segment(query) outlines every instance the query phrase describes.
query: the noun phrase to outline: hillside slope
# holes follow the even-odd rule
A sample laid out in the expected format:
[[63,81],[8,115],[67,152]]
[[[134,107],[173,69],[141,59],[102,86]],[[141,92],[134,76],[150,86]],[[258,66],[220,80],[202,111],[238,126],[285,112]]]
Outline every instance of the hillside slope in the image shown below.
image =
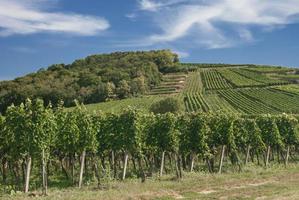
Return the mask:
[[269,66],[241,65],[213,64],[180,63],[177,55],[168,50],[156,50],[158,51],[122,52],[89,56],[84,59],[77,60],[71,64],[67,65],[62,64],[54,65],[11,81],[0,82],[0,112],[4,112],[7,106],[13,104],[19,104],[27,98],[42,98],[46,103],[51,102],[55,105],[62,99],[67,107],[72,106],[75,98],[86,105],[91,110],[102,110],[106,112],[119,112],[129,106],[134,106],[148,111],[152,104],[166,97],[171,96],[178,99],[188,112],[203,111],[201,112],[220,111],[230,113],[258,114],[265,113],[299,113],[299,69]]
[[46,69],[42,69],[35,73],[29,74],[11,81],[6,81],[0,82],[0,111],[4,111],[12,103],[18,104],[22,102],[27,98],[42,98],[46,102],[50,101],[54,104],[63,99],[67,107],[73,105],[73,100],[76,99],[87,104],[92,103],[105,101],[108,99],[121,99],[142,94],[147,92],[149,88],[159,83],[161,79],[161,73],[166,66],[171,68],[178,60],[177,55],[168,50],[157,50],[159,51],[119,52],[108,54],[93,55],[76,61],[69,65],[61,64],[56,64],[51,66]]
[[[103,110],[107,112],[119,112],[124,108],[128,106],[134,106],[148,110],[152,103],[170,95],[180,100],[185,107],[185,111],[190,112],[194,112],[198,111],[205,112],[214,112],[219,111],[227,113],[256,114],[265,114],[269,113],[273,114],[282,113],[299,113],[299,89],[298,78],[294,80],[297,76],[298,71],[296,69],[275,67],[247,66],[228,66],[216,67],[212,64],[210,68],[206,66],[198,65],[197,69],[186,73],[177,73],[165,74],[160,85],[154,88],[149,92],[150,96],[146,96],[136,99],[132,98],[124,101],[114,101],[107,103],[94,104],[86,106],[91,110]],[[175,77],[170,81],[169,77]],[[176,78],[180,77],[184,79]]]

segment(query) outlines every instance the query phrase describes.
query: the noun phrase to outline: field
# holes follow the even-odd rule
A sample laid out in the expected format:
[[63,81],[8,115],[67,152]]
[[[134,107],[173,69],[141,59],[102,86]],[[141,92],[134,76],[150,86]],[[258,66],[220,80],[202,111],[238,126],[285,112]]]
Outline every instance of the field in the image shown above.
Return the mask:
[[[84,200],[106,200],[129,199],[152,199],[161,200],[184,199],[271,199],[284,200],[282,199],[294,200],[299,198],[299,168],[296,164],[286,169],[283,167],[273,167],[266,170],[260,167],[250,167],[239,173],[214,174],[194,173],[186,174],[183,179],[179,182],[172,180],[173,176],[166,176],[159,181],[155,180],[149,180],[145,183],[141,183],[135,179],[127,180],[123,182],[112,182],[103,189],[96,189],[96,185],[90,185],[81,189],[69,188],[61,190],[58,188],[52,188],[48,196],[44,197],[38,196],[39,192],[32,192],[31,196],[20,193],[12,195],[5,195],[0,198],[3,200],[7,200],[11,199],[20,200],[34,199],[39,200]],[[35,194],[38,197],[32,198]]]
[[[0,116],[0,147],[0,152],[2,157],[0,191],[0,199],[30,199],[34,197],[40,199],[205,199],[299,199],[297,190],[299,183],[298,157],[299,129],[298,125],[299,103],[299,86],[292,81],[278,78],[286,73],[280,69],[276,72],[264,70],[256,71],[243,66],[234,67],[200,68],[187,72],[163,74],[160,85],[153,86],[144,96],[87,105],[87,110],[79,104],[69,109],[45,107],[42,100],[31,101],[27,100],[24,105],[11,106],[4,117]],[[179,100],[186,112],[179,113],[153,114],[148,113],[152,104],[170,96]],[[136,107],[144,111],[129,109],[123,112],[127,107]],[[41,193],[50,195],[42,197]],[[106,113],[94,112],[100,110]]]
[[92,111],[91,112],[95,110],[100,110],[104,112],[119,113],[123,110],[129,107],[129,106],[138,108],[139,109],[148,110],[152,104],[164,98],[162,96],[154,95],[150,95],[152,96],[147,96],[134,98],[130,98],[121,100],[112,101],[101,103],[94,104],[90,104],[86,106],[88,110]]
[[295,70],[290,68],[257,66],[256,67],[248,66],[208,67],[204,64],[204,68],[200,67],[192,72],[184,73],[179,73],[165,74],[160,85],[155,87],[149,92],[149,96],[118,101],[88,105],[89,110],[100,109],[106,112],[118,112],[125,107],[129,105],[148,110],[151,104],[161,99],[170,95],[181,100],[186,112],[203,111],[201,112],[218,111],[229,113],[260,114],[299,113],[299,84],[294,83],[293,79],[299,76],[291,73]]

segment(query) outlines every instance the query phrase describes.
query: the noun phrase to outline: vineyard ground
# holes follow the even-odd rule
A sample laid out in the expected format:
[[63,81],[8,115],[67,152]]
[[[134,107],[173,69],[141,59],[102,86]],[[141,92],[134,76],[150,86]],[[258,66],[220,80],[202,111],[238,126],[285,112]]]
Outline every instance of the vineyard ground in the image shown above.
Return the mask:
[[[129,179],[123,182],[111,182],[107,188],[101,190],[95,189],[95,185],[89,185],[79,190],[75,188],[67,189],[55,189],[51,188],[49,192],[49,196],[44,197],[38,196],[39,192],[34,192],[29,195],[22,194],[8,195],[0,196],[4,200],[13,199],[18,200],[29,199],[58,200],[62,199],[66,200],[73,199],[77,200],[126,199],[176,199],[281,199],[299,199],[299,167],[297,163],[288,167],[287,169],[282,166],[273,166],[266,170],[262,167],[252,166],[246,168],[240,173],[230,172],[223,174],[210,174],[190,173],[184,174],[184,179],[178,182],[171,176],[164,176],[160,181],[156,180],[149,180],[145,183],[140,183],[140,180],[134,179]],[[33,194],[37,196],[32,198]]]
[[[298,113],[299,95],[299,85],[269,77],[266,72],[272,72],[270,74],[290,76],[289,74],[285,75],[285,70],[293,70],[288,68],[268,68],[264,67],[256,68],[236,67],[234,68],[224,67],[220,69],[214,68],[200,69],[196,71],[187,73],[172,73],[163,75],[163,79],[160,85],[154,88],[145,96],[137,98],[131,98],[101,103],[87,105],[88,110],[92,111],[97,110],[101,110],[104,112],[111,112],[118,113],[129,106],[133,106],[148,111],[152,104],[164,98],[171,96],[180,100],[186,112],[195,112],[200,111],[204,112],[211,111],[221,111],[227,113],[265,114],[266,113]],[[248,93],[249,89],[257,92]],[[265,91],[268,91],[266,96]]]

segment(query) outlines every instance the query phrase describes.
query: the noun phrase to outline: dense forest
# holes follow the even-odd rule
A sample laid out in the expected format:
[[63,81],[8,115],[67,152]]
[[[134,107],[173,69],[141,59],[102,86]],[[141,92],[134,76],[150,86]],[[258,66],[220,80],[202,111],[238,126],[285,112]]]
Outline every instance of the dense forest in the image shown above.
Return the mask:
[[4,81],[0,83],[0,111],[3,112],[11,103],[18,104],[24,102],[26,98],[40,98],[47,102],[52,102],[55,106],[60,100],[64,100],[66,106],[72,106],[75,99],[85,103],[103,102],[109,99],[120,99],[132,96],[137,96],[144,93],[161,81],[161,72],[168,70],[179,61],[177,55],[168,50],[156,50],[158,51],[120,52],[88,56],[84,59],[79,59],[68,65],[62,64],[51,65],[46,69],[40,69],[38,72],[29,74],[11,81]]

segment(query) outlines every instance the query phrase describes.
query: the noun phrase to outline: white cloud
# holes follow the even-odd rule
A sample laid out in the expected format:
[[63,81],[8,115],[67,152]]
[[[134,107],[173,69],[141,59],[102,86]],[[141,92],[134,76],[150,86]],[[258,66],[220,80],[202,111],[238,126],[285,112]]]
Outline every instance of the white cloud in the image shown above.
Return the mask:
[[167,0],[143,0],[150,3],[147,9],[142,10],[156,11],[153,16],[154,22],[160,27],[161,32],[153,34],[146,38],[147,43],[154,44],[166,42],[174,42],[188,37],[192,39],[192,45],[198,44],[210,48],[222,48],[234,46],[240,43],[254,41],[253,32],[250,28],[264,29],[268,27],[274,28],[289,24],[298,22],[299,17],[299,0],[212,0],[208,1],[200,0],[181,1]]
[[141,10],[152,11],[157,11],[162,5],[162,3],[157,3],[151,0],[139,0],[139,7]]
[[134,13],[128,13],[130,14],[126,14],[125,17],[127,17],[129,19],[134,21],[136,19],[137,15]]
[[139,9],[142,10],[146,11],[150,11],[154,12],[159,10],[159,9],[175,5],[185,2],[191,2],[194,0],[162,0],[158,1],[152,0],[138,0],[139,5]]
[[52,12],[44,11],[44,7],[50,2],[47,0],[0,0],[0,36],[7,36],[15,34],[30,34],[42,32],[65,33],[71,34],[88,36],[95,35],[109,28],[109,22],[103,18],[93,16],[70,13]]
[[190,56],[191,55],[187,52],[183,51],[173,50],[173,52],[177,54],[179,57],[180,58],[186,58]]

